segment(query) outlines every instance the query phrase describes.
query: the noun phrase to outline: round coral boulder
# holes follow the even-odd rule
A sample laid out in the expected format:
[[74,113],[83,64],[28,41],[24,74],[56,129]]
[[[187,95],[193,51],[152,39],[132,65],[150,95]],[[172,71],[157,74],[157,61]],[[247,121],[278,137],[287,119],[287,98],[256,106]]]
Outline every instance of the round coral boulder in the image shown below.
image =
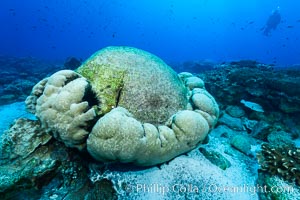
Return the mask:
[[165,162],[196,147],[203,142],[216,123],[219,115],[219,109],[215,100],[205,89],[204,82],[199,78],[189,73],[176,74],[170,67],[157,57],[145,51],[130,47],[107,47],[97,52],[75,71],[67,70],[60,71],[41,81],[34,87],[32,92],[26,101],[28,110],[35,114],[50,134],[70,147],[74,147],[80,150],[87,149],[91,156],[101,162],[114,162],[133,163],[137,165],[149,166]]
[[96,95],[99,101],[99,114],[105,114],[114,108],[120,106],[125,108],[139,120],[145,122],[156,124],[163,124],[168,118],[179,110],[185,109],[187,102],[186,94],[187,90],[175,72],[159,58],[154,55],[142,50],[130,47],[107,47],[97,52],[93,55],[80,67],[76,71],[89,80]]

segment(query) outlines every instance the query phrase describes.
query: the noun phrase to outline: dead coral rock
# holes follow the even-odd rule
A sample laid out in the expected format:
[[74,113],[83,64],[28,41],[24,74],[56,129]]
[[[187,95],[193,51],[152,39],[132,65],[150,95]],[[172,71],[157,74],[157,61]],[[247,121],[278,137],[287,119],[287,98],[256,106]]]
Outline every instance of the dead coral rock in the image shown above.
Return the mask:
[[278,146],[295,146],[295,144],[292,139],[292,134],[281,130],[277,131],[273,131],[268,135],[267,139],[270,144]]
[[245,112],[242,108],[238,106],[234,106],[230,105],[231,106],[227,106],[225,112],[226,110],[226,114],[227,112],[231,117],[240,118],[244,116],[245,116]]
[[220,117],[220,118],[218,122],[219,124],[223,124],[234,130],[241,131],[245,130],[245,128],[244,128],[242,120],[240,118],[236,118],[229,115],[225,113]]
[[251,138],[245,135],[237,135],[233,137],[230,142],[231,146],[234,147],[234,148],[248,156],[251,155]]
[[231,166],[231,163],[220,153],[216,151],[211,151],[207,150],[204,148],[199,148],[199,150],[206,158],[207,159],[213,164],[217,166],[223,170],[225,170]]
[[28,119],[18,119],[15,123],[8,131],[3,134],[0,149],[1,154],[0,173],[0,199],[38,199],[42,200],[57,199],[85,199],[89,200],[96,199],[116,199],[116,194],[113,185],[108,181],[103,181],[98,183],[94,183],[89,180],[88,171],[85,160],[76,152],[55,140],[43,130],[38,121],[32,121]]
[[262,120],[258,122],[253,128],[251,134],[253,137],[264,141],[267,141],[267,137],[270,133],[271,125],[265,121]]
[[0,197],[6,196],[12,191],[16,191],[32,187],[39,187],[40,183],[47,180],[49,175],[57,169],[59,165],[59,159],[53,159],[51,153],[57,148],[54,144],[46,146],[52,137],[46,133],[40,126],[39,122],[26,119],[18,119],[15,123],[3,136],[1,143],[0,183]]
[[19,118],[21,119],[16,120],[15,124],[8,130],[6,134],[2,135],[3,139],[1,143],[0,155],[1,157],[0,164],[8,163],[12,160],[20,158],[25,158],[33,152],[41,145],[43,145],[50,141],[50,139],[53,137],[48,134],[46,134],[44,130],[40,127],[39,121],[35,121],[23,118]]

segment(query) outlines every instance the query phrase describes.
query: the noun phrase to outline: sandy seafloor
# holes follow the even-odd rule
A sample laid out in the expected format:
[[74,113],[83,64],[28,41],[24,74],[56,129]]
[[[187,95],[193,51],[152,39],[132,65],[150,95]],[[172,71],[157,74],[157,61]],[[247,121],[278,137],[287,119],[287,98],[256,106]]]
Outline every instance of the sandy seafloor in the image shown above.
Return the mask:
[[36,119],[34,115],[31,114],[26,111],[25,103],[23,102],[16,102],[14,103],[5,105],[1,105],[0,108],[0,135],[2,135],[4,131],[9,129],[10,125],[13,123],[15,119],[22,118]]

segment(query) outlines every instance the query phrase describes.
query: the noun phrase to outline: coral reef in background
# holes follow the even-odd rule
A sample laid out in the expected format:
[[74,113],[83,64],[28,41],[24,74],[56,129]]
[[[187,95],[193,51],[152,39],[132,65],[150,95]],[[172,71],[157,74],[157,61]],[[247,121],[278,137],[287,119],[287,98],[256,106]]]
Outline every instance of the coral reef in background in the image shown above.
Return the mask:
[[[205,81],[207,90],[213,95],[220,106],[221,111],[220,115],[220,119],[215,131],[220,133],[217,136],[229,138],[233,147],[249,156],[256,157],[253,150],[260,149],[260,144],[265,143],[262,147],[262,152],[259,157],[259,161],[264,167],[258,173],[258,183],[263,186],[267,186],[268,192],[259,194],[260,199],[293,199],[299,195],[299,185],[298,181],[299,177],[299,161],[296,157],[290,158],[288,152],[297,152],[295,145],[299,148],[300,126],[299,120],[300,116],[300,70],[299,66],[282,68],[259,63],[255,61],[245,60],[231,63],[223,63],[215,66],[213,70],[205,71],[197,76],[201,78]],[[245,107],[240,102],[244,99],[248,101],[257,103],[263,108],[264,112],[256,112],[261,110],[253,109]],[[283,185],[288,188],[292,188],[292,192],[282,191],[282,193],[271,192],[269,188],[282,188]],[[229,129],[234,129],[236,133],[231,135]],[[296,184],[288,181],[291,178]],[[242,141],[235,139],[242,138]],[[239,111],[244,107],[242,112]]]
[[[226,110],[230,106],[242,106],[241,100],[245,100],[259,104],[263,108],[264,113],[258,112],[247,107],[245,111],[249,119],[244,128],[253,137],[262,140],[266,142],[270,142],[275,134],[282,131],[288,133],[290,139],[297,139],[300,135],[300,124],[298,119],[300,118],[300,70],[299,66],[282,68],[276,67],[269,65],[258,63],[255,61],[246,60],[238,62],[216,64],[214,69],[206,71],[197,75],[205,81],[207,91],[214,96],[219,105],[221,110]],[[220,121],[232,119],[221,113]],[[242,127],[236,123],[237,127],[234,127],[239,129]],[[254,123],[250,120],[258,121],[258,123]],[[285,139],[281,141],[289,141]]]
[[80,60],[75,57],[69,57],[65,60],[64,65],[64,66],[66,69],[70,69],[73,70],[77,68],[82,64],[82,60],[80,58]]
[[33,86],[40,80],[59,70],[69,68],[73,68],[77,66],[72,66],[74,62],[70,63],[66,66],[60,63],[51,63],[44,61],[39,60],[31,57],[24,57],[20,58],[16,57],[0,56],[0,77],[1,75],[0,84],[0,105],[12,103],[18,101],[24,101],[30,93]]
[[281,111],[288,114],[300,114],[300,71],[296,68],[275,68],[269,65],[261,64],[254,61],[241,61],[227,64],[228,63],[216,65],[214,69],[203,73],[199,76],[206,82],[206,89],[217,99],[219,99],[219,104],[230,105],[239,105],[242,99],[257,103],[263,107],[266,112],[271,112],[272,110]]
[[191,73],[197,74],[214,69],[217,63],[211,60],[201,60],[197,61],[189,60],[191,61],[186,61],[178,63],[174,62],[172,63],[171,61],[170,66],[171,66],[175,69],[174,70],[178,72],[178,73],[182,72],[187,71]]

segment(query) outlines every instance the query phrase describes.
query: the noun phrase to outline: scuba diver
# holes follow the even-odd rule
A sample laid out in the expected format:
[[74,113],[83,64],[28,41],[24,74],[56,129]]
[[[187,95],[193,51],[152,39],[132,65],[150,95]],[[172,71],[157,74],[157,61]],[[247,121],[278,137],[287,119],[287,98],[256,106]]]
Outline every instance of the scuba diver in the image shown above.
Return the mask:
[[262,30],[264,35],[269,36],[269,35],[271,31],[271,30],[275,30],[280,22],[281,22],[281,16],[279,11],[279,7],[276,7],[278,8],[274,11],[272,13],[269,17],[265,25],[261,30]]

